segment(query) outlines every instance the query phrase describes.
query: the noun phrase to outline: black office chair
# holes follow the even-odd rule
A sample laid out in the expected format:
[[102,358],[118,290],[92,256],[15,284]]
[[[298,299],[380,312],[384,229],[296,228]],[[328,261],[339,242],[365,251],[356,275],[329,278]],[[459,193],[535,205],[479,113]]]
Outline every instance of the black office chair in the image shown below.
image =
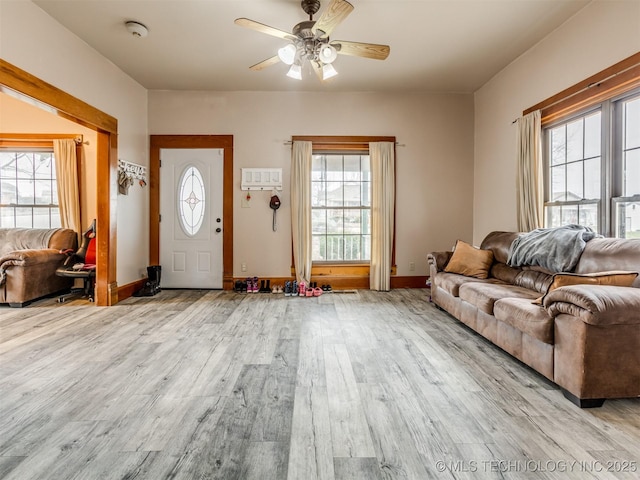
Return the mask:
[[70,293],[62,295],[57,299],[60,304],[72,297],[82,297],[87,298],[90,302],[94,302],[94,292],[96,272],[96,220],[94,219],[91,225],[83,234],[80,247],[76,252],[69,250],[62,252],[69,255],[62,266],[56,270],[56,275],[75,279],[79,278],[83,279],[83,288],[72,288]]

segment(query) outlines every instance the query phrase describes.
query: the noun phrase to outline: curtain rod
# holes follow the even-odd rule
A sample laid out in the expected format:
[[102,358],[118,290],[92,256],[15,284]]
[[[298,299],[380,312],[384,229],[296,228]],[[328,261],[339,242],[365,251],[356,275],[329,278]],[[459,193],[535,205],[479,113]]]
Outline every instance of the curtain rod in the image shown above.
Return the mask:
[[[355,145],[359,144],[368,143],[369,142],[317,142],[320,143],[330,143],[338,145],[344,144],[342,145]],[[291,141],[287,141],[282,144],[286,146],[290,146],[294,143]],[[400,144],[399,142],[395,142],[395,145],[399,147],[404,147],[407,145],[405,144]]]
[[84,144],[85,145],[89,145],[88,141],[83,141],[83,135],[79,134],[30,134],[8,133],[0,133],[0,140],[21,142],[46,141],[51,141],[59,139],[72,139],[78,145]]

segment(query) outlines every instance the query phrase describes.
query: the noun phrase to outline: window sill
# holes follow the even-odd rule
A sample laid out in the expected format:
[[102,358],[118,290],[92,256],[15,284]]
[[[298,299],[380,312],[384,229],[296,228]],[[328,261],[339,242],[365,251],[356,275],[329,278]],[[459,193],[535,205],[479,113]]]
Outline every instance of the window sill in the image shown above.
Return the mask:
[[[354,263],[343,264],[337,263],[323,263],[319,264],[313,264],[311,274],[313,277],[318,276],[363,276],[368,277],[370,273],[370,266],[368,263],[364,264]],[[391,271],[391,276],[396,275],[397,266],[393,265]],[[295,275],[295,269],[292,265],[291,270],[292,275]]]

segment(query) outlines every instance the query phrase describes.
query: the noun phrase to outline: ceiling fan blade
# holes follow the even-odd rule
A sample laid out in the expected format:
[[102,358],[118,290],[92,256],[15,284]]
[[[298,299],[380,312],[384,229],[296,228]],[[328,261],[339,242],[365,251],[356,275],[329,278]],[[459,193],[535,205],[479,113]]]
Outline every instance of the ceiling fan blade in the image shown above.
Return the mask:
[[336,40],[330,43],[336,48],[338,54],[362,57],[372,59],[383,60],[387,58],[390,52],[390,47],[386,45],[356,42]]
[[296,37],[290,33],[269,26],[246,18],[238,18],[233,22],[237,25],[257,31],[263,33],[280,38],[285,39],[291,40],[295,40]]
[[323,36],[329,36],[334,29],[336,27],[349,15],[354,8],[352,4],[345,0],[332,0],[331,4],[325,9],[320,17],[316,22],[312,28],[312,31],[315,35],[318,30],[324,32]]
[[276,55],[256,64],[249,67],[252,70],[259,71],[270,66],[280,62],[278,55]]

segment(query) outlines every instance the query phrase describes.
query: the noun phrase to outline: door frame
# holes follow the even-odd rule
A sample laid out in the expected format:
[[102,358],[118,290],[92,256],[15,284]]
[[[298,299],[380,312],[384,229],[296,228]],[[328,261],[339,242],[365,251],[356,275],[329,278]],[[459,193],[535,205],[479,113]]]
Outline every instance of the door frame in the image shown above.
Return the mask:
[[116,279],[117,235],[117,169],[118,155],[117,146],[118,124],[117,119],[8,62],[0,58],[0,86],[11,90],[28,99],[33,99],[53,109],[54,114],[97,132],[97,219],[97,248],[95,298],[97,306],[109,306],[118,303],[118,288]]
[[233,290],[233,135],[150,135],[150,164],[149,168],[150,190],[150,211],[149,240],[150,264],[159,264],[160,255],[160,149],[223,149],[223,281],[223,290]]

